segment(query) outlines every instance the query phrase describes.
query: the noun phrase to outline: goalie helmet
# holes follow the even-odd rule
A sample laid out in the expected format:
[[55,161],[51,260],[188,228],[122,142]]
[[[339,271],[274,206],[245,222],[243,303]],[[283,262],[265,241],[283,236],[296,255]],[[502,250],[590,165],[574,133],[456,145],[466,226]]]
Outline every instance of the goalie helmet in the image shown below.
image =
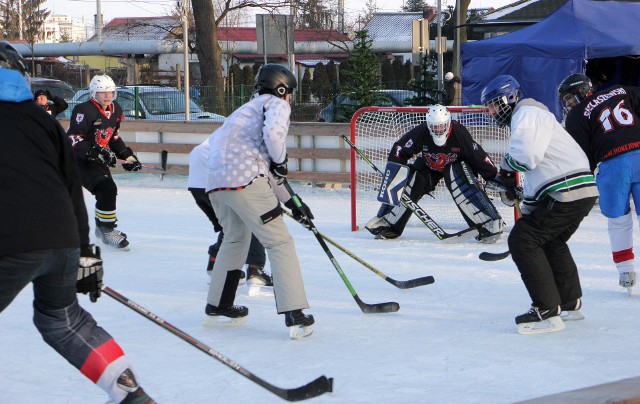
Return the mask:
[[116,99],[117,95],[117,89],[115,84],[113,80],[107,75],[97,75],[92,78],[89,86],[90,96],[91,98],[95,99],[95,94],[98,92],[114,92],[113,99]]
[[27,64],[21,55],[11,44],[5,41],[0,41],[0,68],[5,69],[13,70],[17,71],[29,81],[30,80],[30,76],[28,72]]
[[481,101],[489,110],[489,112],[497,123],[501,126],[506,126],[510,124],[513,109],[522,96],[519,83],[511,75],[500,75],[493,79],[483,90],[481,94]]
[[278,64],[264,64],[259,70],[256,76],[254,87],[259,94],[268,93],[283,99],[287,94],[291,94],[297,87],[297,82],[295,77],[290,70],[283,66]]
[[589,78],[583,74],[571,74],[564,79],[558,88],[558,94],[565,114],[569,112],[572,107],[576,105],[589,95],[592,93],[593,87]]
[[430,106],[427,116],[427,125],[435,144],[438,146],[443,146],[446,142],[451,130],[451,115],[445,106],[439,105]]

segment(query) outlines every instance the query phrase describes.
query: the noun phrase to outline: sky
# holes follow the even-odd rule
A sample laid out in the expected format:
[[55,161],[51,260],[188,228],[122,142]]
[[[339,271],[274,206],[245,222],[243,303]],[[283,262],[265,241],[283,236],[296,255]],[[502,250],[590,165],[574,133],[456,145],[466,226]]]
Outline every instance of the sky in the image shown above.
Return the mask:
[[[160,16],[170,14],[176,2],[172,0],[100,0],[100,5],[105,23],[114,18],[121,17]],[[85,23],[92,24],[97,7],[97,0],[47,0],[44,4],[45,8],[52,10],[54,14],[69,15],[75,19],[84,19]],[[471,8],[492,7],[500,7],[514,2],[516,0],[471,0]],[[355,16],[365,8],[366,0],[344,0],[346,12]],[[376,0],[381,11],[399,11],[404,4],[403,0]],[[455,5],[455,0],[442,0],[442,8],[448,4]],[[431,0],[426,3],[435,5],[437,1]]]
[[[318,230],[392,279],[403,280],[432,275],[436,283],[402,291],[333,246],[328,245],[345,276],[364,303],[399,302],[398,313],[363,314],[314,235],[290,219],[285,219],[296,245],[310,308],[306,312],[315,315],[314,334],[301,340],[290,340],[282,316],[277,315],[273,297],[248,297],[247,286],[240,286],[235,303],[249,307],[248,319],[242,326],[205,326],[206,268],[208,246],[215,238],[212,227],[187,190],[186,176],[172,175],[161,180],[156,173],[117,174],[119,228],[128,234],[131,250],[126,252],[103,246],[106,285],[268,382],[282,388],[299,387],[323,375],[334,378],[334,391],[308,401],[312,403],[466,404],[509,403],[639,376],[640,358],[635,352],[639,330],[640,289],[632,296],[617,285],[618,275],[611,261],[605,219],[596,206],[569,242],[580,271],[585,320],[568,322],[564,331],[538,335],[517,335],[514,317],[527,311],[531,303],[511,258],[491,263],[478,260],[481,251],[503,252],[507,247],[505,238],[490,246],[470,240],[443,244],[419,222],[410,223],[402,237],[394,240],[375,240],[366,230],[350,231],[349,189],[314,188],[292,181],[292,186],[313,212]],[[280,403],[284,401],[110,297],[103,296],[94,304],[81,294],[80,303],[113,336],[132,361],[145,390],[160,403]],[[32,290],[28,286],[0,316],[0,404],[79,404],[107,402],[107,396],[44,343],[32,323]],[[436,209],[428,197],[419,202],[430,213]],[[85,192],[86,206],[93,207],[93,197]]]

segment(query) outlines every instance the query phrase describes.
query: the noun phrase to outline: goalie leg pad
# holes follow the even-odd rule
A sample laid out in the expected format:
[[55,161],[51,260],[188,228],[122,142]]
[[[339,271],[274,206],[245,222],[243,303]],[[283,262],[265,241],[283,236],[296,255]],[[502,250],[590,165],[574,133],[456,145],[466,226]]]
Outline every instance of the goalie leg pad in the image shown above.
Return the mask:
[[[399,237],[402,233],[413,212],[401,205],[393,206],[384,203],[379,210],[375,218],[371,219],[365,227],[373,234],[381,238],[391,239]],[[423,195],[425,179],[422,175],[412,169],[410,172],[406,187],[404,188],[404,192],[412,201],[417,202]]]
[[448,167],[445,173],[445,182],[459,210],[465,219],[469,226],[481,225],[480,234],[477,238],[478,240],[490,243],[497,241],[503,231],[504,223],[499,213],[491,201],[482,188],[477,178],[468,165],[464,162],[456,162]]

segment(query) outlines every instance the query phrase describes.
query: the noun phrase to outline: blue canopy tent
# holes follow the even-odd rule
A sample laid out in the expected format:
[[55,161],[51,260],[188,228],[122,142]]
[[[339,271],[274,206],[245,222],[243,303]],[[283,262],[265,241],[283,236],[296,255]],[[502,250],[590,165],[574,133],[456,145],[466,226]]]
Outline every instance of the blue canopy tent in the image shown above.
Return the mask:
[[570,0],[548,17],[538,23],[508,34],[484,40],[462,44],[462,105],[479,104],[481,92],[485,85],[497,75],[510,74],[520,83],[524,96],[533,98],[545,104],[561,120],[562,110],[557,97],[557,88],[560,82],[571,73],[586,73],[588,59],[640,56],[640,0]]

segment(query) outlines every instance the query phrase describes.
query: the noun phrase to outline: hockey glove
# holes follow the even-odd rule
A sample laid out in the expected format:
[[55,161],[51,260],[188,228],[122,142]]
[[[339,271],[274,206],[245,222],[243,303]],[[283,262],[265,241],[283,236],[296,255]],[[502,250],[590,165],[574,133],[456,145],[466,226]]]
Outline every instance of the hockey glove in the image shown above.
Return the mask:
[[300,223],[309,230],[311,226],[309,220],[314,219],[314,217],[309,208],[298,196],[298,198],[302,206],[301,207],[297,207],[293,198],[289,199],[284,205],[291,210],[292,215],[294,219]]
[[[502,201],[507,206],[513,207],[518,200],[522,198],[522,190],[516,186],[515,173],[507,171],[501,170],[499,175],[492,179],[487,181],[486,184],[487,188],[495,191],[499,193]],[[506,176],[502,174],[506,172]]]
[[115,167],[117,159],[114,153],[110,150],[102,147],[96,144],[95,143],[87,153],[86,158],[88,161],[97,162],[104,164],[110,167]]
[[81,249],[76,286],[77,293],[89,294],[91,302],[96,302],[101,293],[103,274],[103,262],[100,253],[100,248],[94,245],[90,245]]
[[288,169],[287,165],[288,161],[288,156],[285,156],[284,161],[280,163],[276,163],[273,161],[271,161],[269,169],[277,183],[280,185],[286,180],[288,173]]
[[122,167],[127,171],[138,171],[142,169],[142,166],[137,157],[129,147],[128,146],[125,153],[129,155],[125,158],[126,162],[122,163]]

